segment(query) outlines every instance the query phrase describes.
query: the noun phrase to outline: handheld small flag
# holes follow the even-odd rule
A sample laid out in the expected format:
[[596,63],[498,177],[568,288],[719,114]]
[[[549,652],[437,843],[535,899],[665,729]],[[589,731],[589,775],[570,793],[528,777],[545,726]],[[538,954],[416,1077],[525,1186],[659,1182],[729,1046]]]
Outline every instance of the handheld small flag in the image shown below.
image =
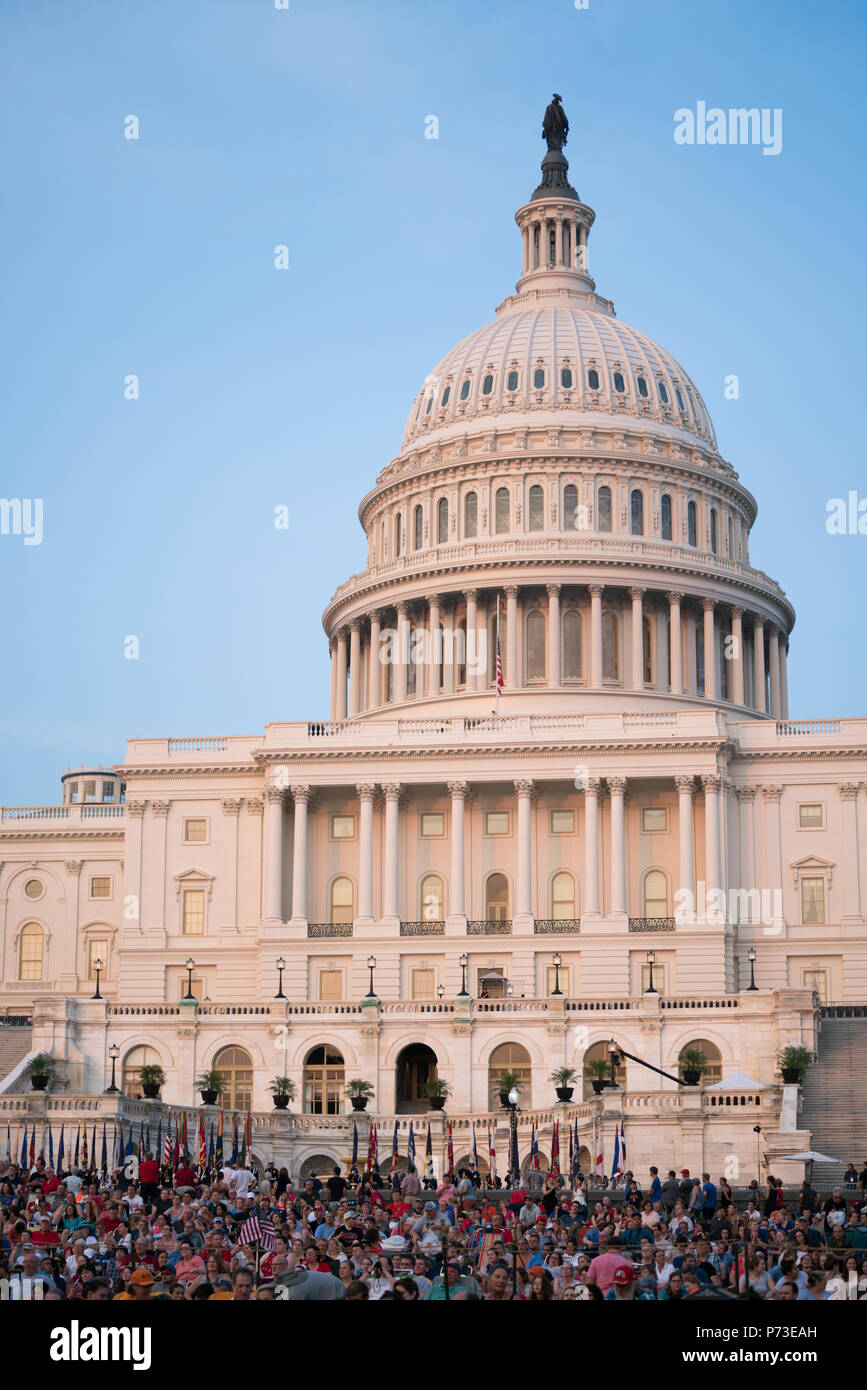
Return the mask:
[[246,1218],[240,1230],[240,1241],[242,1245],[255,1244],[266,1250],[273,1250],[275,1246],[275,1229],[269,1215],[259,1205],[255,1205],[246,1213]]

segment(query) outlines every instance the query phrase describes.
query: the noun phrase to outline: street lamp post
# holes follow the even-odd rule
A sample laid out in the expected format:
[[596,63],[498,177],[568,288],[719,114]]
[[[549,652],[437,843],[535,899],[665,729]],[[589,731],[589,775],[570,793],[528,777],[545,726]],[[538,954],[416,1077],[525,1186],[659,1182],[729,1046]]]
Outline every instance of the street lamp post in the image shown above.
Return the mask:
[[367,964],[370,974],[370,984],[368,993],[366,998],[376,998],[374,987],[374,971],[376,964],[376,958],[371,954],[368,958]]
[[93,967],[96,975],[96,987],[92,999],[97,1000],[104,999],[100,992],[100,975],[104,967],[103,961],[99,958],[96,958],[93,963]]
[[751,946],[747,953],[747,958],[749,962],[751,975],[748,991],[757,991],[757,987],[755,981],[755,964],[757,957],[757,953],[754,947]]
[[760,1124],[753,1127],[753,1131],[756,1135],[757,1149],[757,1181],[761,1189],[761,1138],[762,1128]]
[[611,1077],[607,1088],[617,1089],[616,1073],[616,1069],[621,1060],[618,1045],[612,1040],[609,1044],[608,1048],[611,1073]]
[[649,982],[649,986],[645,993],[650,994],[656,994],[659,992],[654,988],[653,977],[653,969],[656,962],[655,952],[651,950],[647,952],[646,959],[650,971]]
[[563,996],[559,986],[559,970],[562,965],[562,958],[560,953],[555,953],[553,957],[553,963],[555,970],[555,987],[552,992],[552,996]]
[[[514,1184],[519,1182],[520,1165],[518,1152],[517,1131],[517,1120],[520,1091],[514,1085],[507,1094],[507,1102],[509,1110],[510,1138],[510,1149],[509,1162]],[[516,1213],[513,1245],[512,1276],[513,1297],[517,1295],[517,1262],[518,1254],[517,1217]]]
[[187,992],[184,998],[183,1002],[191,1001],[195,1003],[195,997],[192,990],[192,974],[195,967],[195,962],[192,958],[188,958],[185,962],[185,968],[188,975],[187,988]]
[[278,992],[275,997],[277,999],[286,999],[283,989],[283,974],[286,964],[285,959],[281,957],[276,960],[276,966],[278,970]]
[[116,1083],[116,1065],[120,1050],[117,1044],[112,1044],[107,1051],[112,1064],[111,1084],[106,1088],[106,1094],[111,1094],[118,1093],[119,1089]]
[[460,956],[459,961],[462,973],[461,987],[458,998],[469,998],[466,984],[468,961],[468,955],[465,953]]
[[438,998],[441,1004],[444,997],[445,992],[445,988],[444,984],[440,983],[437,987],[436,993]]

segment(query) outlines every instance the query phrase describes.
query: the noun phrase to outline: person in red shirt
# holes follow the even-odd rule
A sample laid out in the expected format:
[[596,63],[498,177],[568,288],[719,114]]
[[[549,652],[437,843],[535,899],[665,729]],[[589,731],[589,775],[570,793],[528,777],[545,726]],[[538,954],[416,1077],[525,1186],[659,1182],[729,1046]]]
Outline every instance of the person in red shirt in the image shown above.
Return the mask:
[[32,1234],[30,1238],[33,1245],[40,1247],[57,1247],[59,1243],[59,1233],[51,1227],[51,1217],[43,1214],[39,1219],[38,1227]]
[[140,1162],[139,1168],[140,1184],[140,1193],[145,1204],[150,1203],[159,1191],[159,1166],[149,1151]]
[[196,1176],[194,1170],[190,1167],[186,1165],[181,1165],[176,1170],[174,1176],[174,1186],[176,1191],[195,1190],[196,1184]]
[[392,1218],[399,1220],[410,1212],[410,1205],[405,1201],[397,1198],[387,1205],[387,1210]]

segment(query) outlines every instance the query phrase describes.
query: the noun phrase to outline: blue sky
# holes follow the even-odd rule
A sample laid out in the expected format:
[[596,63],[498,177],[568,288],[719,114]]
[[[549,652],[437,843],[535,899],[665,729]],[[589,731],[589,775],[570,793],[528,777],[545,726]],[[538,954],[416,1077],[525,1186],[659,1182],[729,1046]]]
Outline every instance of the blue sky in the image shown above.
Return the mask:
[[[589,259],[600,292],[614,299],[618,315],[670,349],[701,387],[724,453],[760,502],[750,558],[782,583],[798,610],[788,669],[793,717],[865,713],[862,605],[867,537],[826,534],[826,500],[866,486],[862,440],[864,264],[863,89],[866,8],[856,0],[812,5],[742,0],[592,0],[583,12],[570,0],[467,0],[429,5],[410,0],[291,0],[288,12],[265,0],[155,0],[147,4],[6,0],[1,14],[5,261],[0,416],[2,496],[44,499],[43,544],[0,535],[5,686],[0,713],[0,802],[54,802],[64,766],[122,760],[127,736],[257,733],[267,720],[327,716],[329,669],[320,613],[335,587],[365,562],[356,504],[397,449],[411,400],[426,374],[453,344],[490,318],[520,272],[520,238],[512,218],[538,182],[541,116],[553,90],[561,91],[572,128],[567,149],[573,183],[597,212]],[[783,151],[775,158],[754,147],[676,146],[673,112],[697,103],[783,109]],[[274,245],[289,245],[290,270],[274,270]],[[727,374],[739,375],[740,400],[723,399]],[[124,378],[140,377],[140,400],[124,399]],[[124,117],[139,117],[140,140],[124,139]],[[272,526],[277,505],[290,507],[289,531]],[[439,140],[423,138],[427,115],[439,117]],[[139,660],[124,659],[126,636],[139,638]]]

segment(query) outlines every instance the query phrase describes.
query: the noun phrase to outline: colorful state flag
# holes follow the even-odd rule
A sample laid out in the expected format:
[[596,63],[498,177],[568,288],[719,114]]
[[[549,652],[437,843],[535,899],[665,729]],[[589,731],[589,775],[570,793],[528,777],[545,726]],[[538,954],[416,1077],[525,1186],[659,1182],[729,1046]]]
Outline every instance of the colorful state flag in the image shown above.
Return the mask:
[[232,1145],[230,1162],[233,1166],[238,1162],[239,1150],[239,1139],[238,1132],[237,1111],[233,1115]]
[[594,1121],[594,1173],[604,1174],[604,1142],[600,1122]]
[[531,1167],[532,1171],[539,1171],[539,1157],[538,1142],[535,1121],[531,1126],[531,1145],[530,1149]]
[[23,1134],[20,1163],[22,1168],[27,1168],[27,1156],[28,1152],[27,1141],[27,1128],[25,1124]]
[[73,1164],[76,1169],[79,1165],[79,1152],[81,1128],[79,1125],[79,1130],[76,1135]]
[[555,1176],[560,1176],[560,1147],[559,1118],[554,1124],[552,1138],[551,1171]]
[[207,1144],[204,1120],[203,1116],[200,1112],[199,1121],[199,1167],[201,1172],[204,1172],[207,1166]]
[[612,1176],[616,1177],[621,1173],[619,1133],[619,1129],[615,1128],[614,1148],[614,1152],[612,1172]]
[[108,1161],[107,1138],[106,1120],[104,1118],[101,1154],[101,1170],[104,1175],[108,1173]]
[[399,1160],[398,1133],[398,1122],[395,1121],[393,1134],[392,1157],[392,1173],[395,1171]]
[[245,1164],[250,1160],[252,1145],[252,1127],[251,1112],[248,1110],[246,1117],[244,1137],[243,1160]]
[[477,1139],[475,1127],[475,1122],[473,1119],[471,1130],[471,1147],[470,1154],[472,1166],[474,1171],[478,1171],[478,1161]]
[[208,1141],[208,1150],[207,1165],[209,1171],[214,1167],[215,1155],[215,1145],[214,1122],[212,1119],[209,1124]]
[[432,1138],[429,1120],[427,1123],[427,1130],[423,1177],[426,1179],[435,1177],[432,1148]]
[[496,1179],[497,1175],[496,1156],[495,1132],[494,1127],[489,1125],[489,1160],[490,1174],[492,1179]]
[[416,1157],[416,1145],[413,1124],[410,1120],[408,1139],[408,1163],[415,1167]]
[[65,1157],[65,1145],[64,1126],[62,1123],[61,1128],[58,1150],[58,1174],[62,1174]]
[[447,1175],[451,1181],[454,1177],[454,1160],[453,1137],[453,1130],[452,1121],[448,1121],[447,1136],[447,1150],[448,1166]]
[[570,1123],[569,1130],[569,1173],[571,1178],[574,1178],[576,1173],[576,1159],[575,1138],[572,1125]]
[[626,1149],[625,1134],[622,1119],[621,1121],[620,1128],[621,1150],[621,1161],[624,1171],[626,1167]]
[[48,1146],[49,1150],[49,1163],[52,1168],[54,1167],[54,1150],[53,1135],[50,1123],[48,1130],[49,1144]]

